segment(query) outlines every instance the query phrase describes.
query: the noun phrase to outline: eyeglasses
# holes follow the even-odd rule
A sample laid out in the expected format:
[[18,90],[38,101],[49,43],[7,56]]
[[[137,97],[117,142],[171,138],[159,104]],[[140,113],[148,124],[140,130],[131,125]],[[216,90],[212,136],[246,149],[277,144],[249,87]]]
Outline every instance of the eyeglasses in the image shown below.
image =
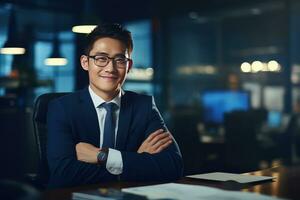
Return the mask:
[[103,67],[107,66],[110,61],[111,60],[116,67],[121,68],[126,68],[128,64],[131,60],[130,58],[122,57],[114,57],[112,58],[108,56],[104,55],[99,55],[91,56],[87,55],[87,57],[94,59],[94,64],[99,67]]

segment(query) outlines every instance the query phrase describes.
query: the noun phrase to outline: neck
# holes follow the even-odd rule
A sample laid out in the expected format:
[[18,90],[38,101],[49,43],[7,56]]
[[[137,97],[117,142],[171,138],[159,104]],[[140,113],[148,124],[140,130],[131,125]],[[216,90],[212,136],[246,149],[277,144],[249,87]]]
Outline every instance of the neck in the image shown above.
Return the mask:
[[108,92],[102,91],[98,89],[92,85],[90,85],[91,88],[96,95],[100,97],[105,101],[107,102],[112,100],[113,99],[119,94],[120,90],[121,89],[116,89],[118,90]]

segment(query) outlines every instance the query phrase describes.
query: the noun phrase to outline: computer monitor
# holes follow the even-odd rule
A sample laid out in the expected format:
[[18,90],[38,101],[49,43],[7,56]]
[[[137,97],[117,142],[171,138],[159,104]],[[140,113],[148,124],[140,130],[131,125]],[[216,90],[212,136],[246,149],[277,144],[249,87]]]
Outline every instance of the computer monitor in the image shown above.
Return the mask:
[[273,128],[277,128],[281,126],[282,117],[282,113],[279,111],[269,111],[268,114],[268,126]]
[[210,91],[205,91],[201,93],[201,100],[204,112],[203,111],[203,116],[204,122],[208,123],[217,124],[222,124],[224,120],[224,113],[233,111],[238,110],[246,111],[246,110],[250,109],[250,93],[246,91],[240,91],[220,90],[214,90]]

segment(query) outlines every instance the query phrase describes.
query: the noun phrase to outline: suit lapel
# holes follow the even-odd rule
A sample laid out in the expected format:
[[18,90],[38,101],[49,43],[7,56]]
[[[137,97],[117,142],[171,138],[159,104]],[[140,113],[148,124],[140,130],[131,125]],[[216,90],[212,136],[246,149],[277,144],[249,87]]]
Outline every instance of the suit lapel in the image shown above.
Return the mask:
[[125,93],[121,99],[121,105],[119,117],[119,121],[118,128],[116,145],[116,149],[120,150],[124,150],[125,148],[126,143],[128,135],[129,126],[131,122],[132,116],[132,103],[130,99],[130,97],[126,91]]
[[86,134],[89,141],[87,141],[97,147],[99,147],[100,143],[100,131],[99,127],[97,114],[95,109],[91,98],[89,93],[88,88],[86,88],[80,92],[80,104],[79,109],[80,107],[79,114],[81,119],[85,126],[86,130]]

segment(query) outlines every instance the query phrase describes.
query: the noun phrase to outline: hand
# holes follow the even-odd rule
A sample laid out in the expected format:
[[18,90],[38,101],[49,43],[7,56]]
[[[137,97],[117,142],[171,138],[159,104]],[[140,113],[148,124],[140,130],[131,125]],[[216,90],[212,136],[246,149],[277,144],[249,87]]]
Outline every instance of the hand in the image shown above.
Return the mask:
[[173,141],[172,138],[171,134],[168,132],[163,132],[164,130],[162,129],[160,129],[150,134],[148,137],[142,144],[139,148],[137,152],[140,153],[146,152],[152,154],[158,153],[160,152],[169,146],[172,142]]
[[97,155],[100,149],[90,144],[82,142],[81,142],[77,144],[76,143],[76,148],[77,160],[85,162],[95,164],[97,163]]

